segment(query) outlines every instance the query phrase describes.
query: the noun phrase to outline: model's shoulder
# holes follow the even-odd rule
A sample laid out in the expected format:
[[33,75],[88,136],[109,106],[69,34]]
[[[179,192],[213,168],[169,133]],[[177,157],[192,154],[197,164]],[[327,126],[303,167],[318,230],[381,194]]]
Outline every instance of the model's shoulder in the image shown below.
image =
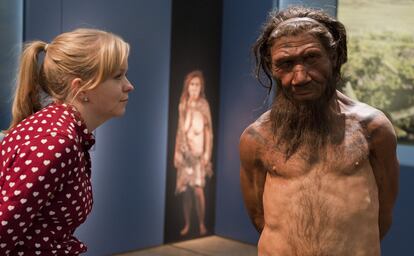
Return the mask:
[[210,107],[208,101],[204,98],[200,98],[197,105],[198,105],[198,108],[202,110],[204,112],[208,111],[208,112],[210,111]]
[[371,122],[378,123],[383,123],[388,120],[384,113],[378,109],[375,108],[365,103],[352,99],[338,91],[337,96],[338,101],[341,111],[341,113],[345,114],[348,118],[351,118],[356,120],[363,124],[367,125],[373,123]]
[[240,138],[240,143],[239,147],[240,151],[240,158],[242,165],[246,168],[248,168],[255,165],[257,159],[260,158],[258,152],[261,152],[263,148],[266,144],[269,138],[268,138],[270,133],[268,130],[268,126],[267,122],[269,114],[270,113],[266,112],[244,130]]
[[370,143],[370,148],[375,150],[383,148],[387,148],[390,150],[394,150],[397,142],[397,138],[395,130],[393,125],[390,120],[385,113],[380,110],[368,105],[360,102],[358,108],[359,112],[355,114],[359,119],[361,126],[365,129],[368,140]]
[[362,124],[366,127],[372,129],[378,127],[386,126],[390,126],[391,122],[388,118],[385,113],[380,110],[373,107],[367,104],[359,102],[356,102],[353,108],[352,109],[352,115]]
[[379,131],[382,133],[387,133],[394,134],[393,126],[390,120],[384,112],[365,103],[360,102],[348,98],[346,101],[341,101],[342,106],[342,110],[345,115],[360,123],[362,127],[366,129],[367,133],[371,135]]
[[266,140],[270,133],[270,124],[269,119],[270,115],[270,111],[268,111],[263,114],[254,122],[247,127],[243,132],[240,139],[242,144],[243,142],[247,142],[249,144],[256,144],[261,145],[265,144]]
[[209,106],[209,104],[206,98],[200,97],[198,101],[200,103],[198,104]]

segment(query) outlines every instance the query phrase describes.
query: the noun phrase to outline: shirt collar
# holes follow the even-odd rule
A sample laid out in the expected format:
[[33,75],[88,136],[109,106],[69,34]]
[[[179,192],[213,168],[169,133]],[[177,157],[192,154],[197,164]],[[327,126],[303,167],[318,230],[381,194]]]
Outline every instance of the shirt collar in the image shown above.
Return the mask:
[[95,143],[95,137],[93,133],[89,132],[83,119],[81,116],[80,112],[76,109],[76,107],[70,104],[64,103],[60,105],[62,105],[68,112],[73,119],[75,125],[75,129],[80,140],[80,143],[87,152]]

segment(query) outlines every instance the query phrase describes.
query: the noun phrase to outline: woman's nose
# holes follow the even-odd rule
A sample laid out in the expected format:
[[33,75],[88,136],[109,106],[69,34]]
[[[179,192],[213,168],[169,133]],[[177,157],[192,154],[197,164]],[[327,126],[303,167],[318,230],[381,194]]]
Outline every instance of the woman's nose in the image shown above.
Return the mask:
[[132,85],[128,79],[127,78],[127,83],[124,89],[126,92],[130,92],[134,90],[135,89],[133,85]]

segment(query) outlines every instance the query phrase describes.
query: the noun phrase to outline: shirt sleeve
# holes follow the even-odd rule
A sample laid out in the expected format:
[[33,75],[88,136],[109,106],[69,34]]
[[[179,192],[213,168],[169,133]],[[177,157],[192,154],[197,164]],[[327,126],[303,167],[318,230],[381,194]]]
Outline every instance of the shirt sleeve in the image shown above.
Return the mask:
[[0,215],[0,255],[7,255],[22,238],[25,233],[32,224],[33,220],[51,196],[68,177],[79,158],[74,141],[62,135],[54,134],[56,136],[49,136],[29,141],[24,144],[18,149],[13,162],[5,173],[5,182],[1,188]]

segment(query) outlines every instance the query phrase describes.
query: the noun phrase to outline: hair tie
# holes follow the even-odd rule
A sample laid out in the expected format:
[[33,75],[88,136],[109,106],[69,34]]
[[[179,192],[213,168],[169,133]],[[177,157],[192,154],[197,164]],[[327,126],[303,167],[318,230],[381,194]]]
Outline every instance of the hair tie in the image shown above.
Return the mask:
[[272,39],[273,39],[277,37],[279,32],[280,32],[280,28],[283,28],[283,26],[289,25],[291,24],[304,22],[316,24],[316,25],[321,27],[325,29],[329,33],[332,38],[334,38],[331,31],[329,29],[325,24],[323,24],[315,19],[314,19],[310,17],[292,17],[294,18],[290,18],[283,21],[278,24],[271,34],[269,38]]
[[44,47],[44,51],[46,52],[49,45],[49,44],[46,43]]
[[323,26],[325,26],[318,21],[310,17],[293,17],[295,18],[290,18],[285,20],[280,23],[279,23],[278,27],[285,24],[299,22],[309,22],[314,23]]

